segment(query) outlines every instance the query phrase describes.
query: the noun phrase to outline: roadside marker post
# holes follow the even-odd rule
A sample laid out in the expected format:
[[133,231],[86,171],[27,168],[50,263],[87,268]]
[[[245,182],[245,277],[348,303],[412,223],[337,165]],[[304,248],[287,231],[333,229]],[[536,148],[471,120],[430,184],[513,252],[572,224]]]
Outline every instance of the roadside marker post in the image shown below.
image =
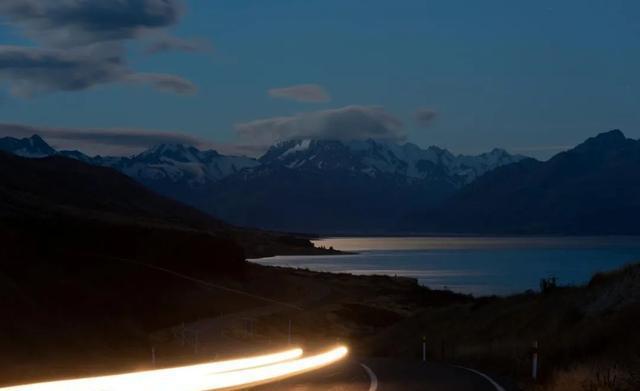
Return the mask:
[[423,336],[422,339],[422,361],[425,362],[426,362],[426,336]]
[[538,341],[534,341],[532,347],[532,378],[534,382],[537,381],[538,375],[538,354],[539,346]]
[[291,345],[292,341],[292,323],[291,319],[289,319],[288,324],[288,345]]
[[156,365],[156,353],[155,346],[152,346],[151,349],[151,356],[152,366],[155,367]]

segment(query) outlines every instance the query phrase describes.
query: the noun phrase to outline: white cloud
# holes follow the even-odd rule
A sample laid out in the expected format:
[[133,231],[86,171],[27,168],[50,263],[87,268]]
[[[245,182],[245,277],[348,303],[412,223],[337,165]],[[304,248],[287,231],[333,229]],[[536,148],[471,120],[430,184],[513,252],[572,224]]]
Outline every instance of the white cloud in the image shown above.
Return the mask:
[[291,139],[316,139],[349,140],[375,139],[400,142],[406,139],[403,123],[397,118],[380,107],[374,106],[354,106],[335,109],[301,113],[293,116],[277,117],[257,120],[234,125],[236,132],[243,141],[256,145],[269,145],[275,142]]

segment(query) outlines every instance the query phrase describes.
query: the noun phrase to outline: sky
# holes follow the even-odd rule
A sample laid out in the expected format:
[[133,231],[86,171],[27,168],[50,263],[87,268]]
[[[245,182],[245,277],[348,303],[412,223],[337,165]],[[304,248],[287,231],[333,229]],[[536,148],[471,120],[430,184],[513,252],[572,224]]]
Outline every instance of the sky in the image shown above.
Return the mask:
[[522,2],[503,0],[468,1],[456,0],[119,0],[1,0],[0,11],[0,135],[18,136],[38,132],[58,148],[77,148],[90,153],[128,154],[160,142],[183,142],[233,153],[257,155],[272,143],[291,138],[378,139],[444,147],[456,153],[480,153],[496,147],[544,159],[603,131],[619,128],[629,137],[640,138],[640,1],[575,0]]

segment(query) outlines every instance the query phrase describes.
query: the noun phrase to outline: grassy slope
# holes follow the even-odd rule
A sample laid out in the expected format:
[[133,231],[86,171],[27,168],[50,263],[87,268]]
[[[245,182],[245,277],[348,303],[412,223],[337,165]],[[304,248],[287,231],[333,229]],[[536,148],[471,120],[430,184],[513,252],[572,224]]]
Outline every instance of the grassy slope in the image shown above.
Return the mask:
[[[637,362],[640,345],[640,336],[637,332],[640,322],[640,264],[609,273],[596,275],[587,286],[556,288],[542,294],[525,294],[504,298],[486,298],[459,305],[428,309],[372,338],[370,344],[372,353],[418,357],[419,351],[416,347],[421,336],[427,336],[431,358],[470,365],[519,379],[526,388],[532,386],[527,381],[531,365],[531,347],[533,340],[540,343],[541,372],[544,389],[570,389],[555,388],[554,384],[575,371],[577,367],[590,368],[594,365],[601,369],[580,372],[584,378],[573,382],[576,390],[582,390],[602,380],[602,368],[617,367],[619,383],[640,373],[640,367],[632,368]],[[615,389],[623,390],[637,389],[638,383]]]

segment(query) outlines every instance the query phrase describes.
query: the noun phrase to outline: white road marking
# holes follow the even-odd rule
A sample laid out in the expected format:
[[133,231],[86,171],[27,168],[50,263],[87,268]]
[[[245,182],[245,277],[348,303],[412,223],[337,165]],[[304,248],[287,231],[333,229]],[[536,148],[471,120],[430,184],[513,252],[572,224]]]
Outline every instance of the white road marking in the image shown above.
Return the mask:
[[366,371],[370,379],[370,384],[369,391],[376,391],[378,387],[378,380],[376,374],[366,365],[362,363],[360,363],[361,367]]
[[466,370],[476,374],[479,376],[483,378],[493,385],[497,391],[505,391],[505,389],[490,377],[487,375],[477,370],[465,367],[457,366],[455,367]]

